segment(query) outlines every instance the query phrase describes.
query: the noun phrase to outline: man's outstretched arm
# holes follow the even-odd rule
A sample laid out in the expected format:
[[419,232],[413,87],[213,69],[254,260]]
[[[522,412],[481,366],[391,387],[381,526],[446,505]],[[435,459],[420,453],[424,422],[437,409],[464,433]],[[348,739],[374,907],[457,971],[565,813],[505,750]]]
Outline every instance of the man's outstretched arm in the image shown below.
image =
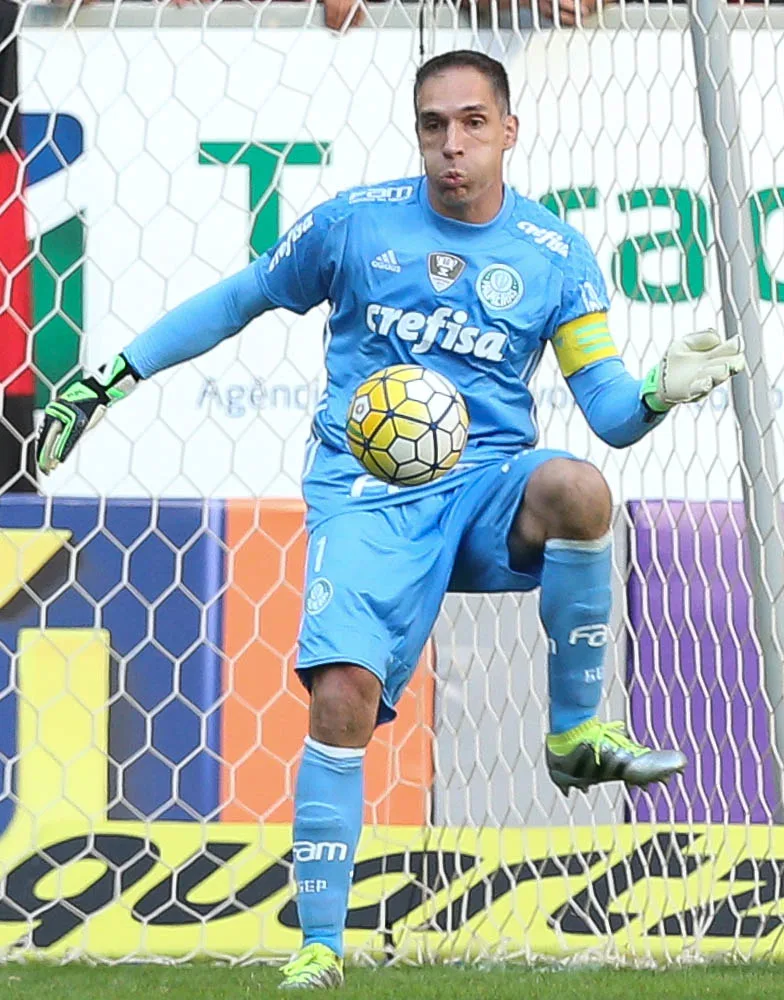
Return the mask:
[[253,318],[275,305],[261,290],[254,268],[250,267],[185,301],[155,323],[119,354],[92,374],[84,376],[73,383],[46,407],[38,444],[37,463],[42,472],[49,473],[69,455],[79,438],[99,422],[107,408],[127,397],[140,380],[181,362],[200,356],[224,339],[237,333]]
[[177,364],[204,354],[223,340],[240,332],[253,318],[279,306],[302,314],[328,297],[333,268],[332,250],[336,239],[335,202],[321,206],[295,224],[273,250],[267,252],[247,268],[178,305],[93,374],[78,379],[47,406],[38,439],[37,460],[39,470],[48,474],[67,458],[82,435],[98,423],[108,408],[126,397],[140,380]]
[[277,305],[261,287],[255,267],[251,266],[188,299],[170,311],[129,344],[121,353],[142,378],[148,378],[160,371],[206,353],[223,340],[237,334],[253,319]]

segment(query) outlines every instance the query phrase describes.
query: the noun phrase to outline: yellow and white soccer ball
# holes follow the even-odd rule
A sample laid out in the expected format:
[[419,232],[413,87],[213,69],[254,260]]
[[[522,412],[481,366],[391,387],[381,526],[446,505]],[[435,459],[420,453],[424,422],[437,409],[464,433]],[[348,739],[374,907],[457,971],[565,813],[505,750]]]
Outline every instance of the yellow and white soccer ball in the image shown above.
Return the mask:
[[463,397],[449,379],[440,374],[417,365],[401,364],[383,369],[373,374],[356,389],[350,404],[347,425],[347,436],[350,450],[369,472],[386,482],[401,486],[421,485],[437,479],[455,466],[464,450],[470,420]]

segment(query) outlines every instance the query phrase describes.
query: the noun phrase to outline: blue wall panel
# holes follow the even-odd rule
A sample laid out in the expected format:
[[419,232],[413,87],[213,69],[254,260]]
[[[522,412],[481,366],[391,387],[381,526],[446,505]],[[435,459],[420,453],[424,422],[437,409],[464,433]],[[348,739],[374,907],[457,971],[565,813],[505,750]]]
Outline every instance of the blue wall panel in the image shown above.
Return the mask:
[[62,527],[72,532],[71,542],[44,566],[28,584],[31,593],[21,592],[0,610],[0,767],[5,778],[0,796],[0,830],[4,829],[14,812],[8,773],[16,742],[16,697],[12,681],[11,660],[20,627],[104,627],[110,631],[112,652],[109,748],[110,817],[184,820],[216,817],[219,805],[220,700],[221,696],[224,564],[224,505],[220,502],[75,499],[46,500],[27,496],[0,497],[0,528]]

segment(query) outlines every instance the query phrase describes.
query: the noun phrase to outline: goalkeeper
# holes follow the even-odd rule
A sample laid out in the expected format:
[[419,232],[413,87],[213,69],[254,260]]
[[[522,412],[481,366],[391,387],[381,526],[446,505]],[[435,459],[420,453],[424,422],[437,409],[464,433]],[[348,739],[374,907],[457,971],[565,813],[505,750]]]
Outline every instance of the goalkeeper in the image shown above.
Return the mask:
[[[563,791],[615,780],[638,786],[666,779],[687,763],[681,751],[642,747],[617,723],[601,723],[598,716],[610,607],[610,491],[599,470],[567,453],[539,448],[529,383],[549,342],[592,431],[615,448],[631,445],[657,426],[674,406],[698,400],[745,367],[740,341],[705,331],[678,338],[642,383],[625,371],[607,326],[608,297],[596,259],[583,236],[538,204],[516,194],[502,182],[503,157],[516,141],[519,120],[510,112],[509,83],[502,64],[479,53],[458,51],[434,57],[418,70],[414,90],[417,133],[425,175],[348,191],[304,216],[273,248],[244,270],[172,310],[97,373],[75,383],[47,407],[39,440],[38,465],[46,474],[71,453],[79,437],[143,378],[202,354],[266,311],[281,307],[303,313],[325,300],[331,305],[324,338],[327,389],[316,410],[303,478],[309,545],[297,669],[311,696],[309,728],[296,784],[293,857],[304,948],[283,970],[285,987],[327,987],[343,982],[343,935],[354,856],[363,814],[362,760],[376,725],[389,720],[431,630],[445,591],[525,591],[540,587],[540,615],[549,639],[549,727],[545,755],[551,777]],[[396,489],[363,473],[347,446],[344,427],[354,387],[378,369],[397,363],[421,363],[449,377],[466,399],[471,421],[464,458],[454,470],[427,486]]]

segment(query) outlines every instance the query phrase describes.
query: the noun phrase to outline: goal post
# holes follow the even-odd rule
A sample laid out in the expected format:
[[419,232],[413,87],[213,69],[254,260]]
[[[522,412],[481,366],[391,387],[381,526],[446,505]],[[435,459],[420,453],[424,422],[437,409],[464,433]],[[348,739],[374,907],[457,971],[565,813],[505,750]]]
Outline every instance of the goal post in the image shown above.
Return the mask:
[[[781,531],[778,467],[771,390],[764,357],[763,336],[752,266],[757,256],[748,201],[749,188],[744,167],[740,117],[730,55],[730,30],[725,5],[718,0],[694,0],[690,24],[697,74],[701,116],[707,144],[710,183],[713,192],[717,233],[717,257],[723,316],[728,336],[741,334],[745,336],[749,377],[731,385],[733,402],[740,429],[743,492],[747,524],[754,526],[747,534],[754,579],[754,618],[762,650],[765,688],[773,711],[775,745],[780,756],[784,756],[784,686],[782,664],[784,649],[784,548]],[[784,823],[784,776],[780,768],[776,770],[775,822]]]
[[131,1],[66,7],[0,0],[10,28],[0,39],[0,331],[1,436],[16,447],[0,496],[0,957],[254,961],[286,958],[299,944],[291,861],[292,792],[308,704],[294,673],[306,543],[300,485],[305,442],[324,378],[321,345],[324,312],[269,314],[203,357],[149,380],[87,436],[70,460],[31,492],[19,490],[28,417],[82,369],[103,362],[170,307],[255,259],[316,204],[355,184],[379,184],[420,171],[411,106],[412,79],[422,58],[456,47],[479,48],[505,61],[521,134],[507,166],[509,182],[587,235],[611,290],[611,329],[630,372],[643,375],[675,336],[710,326],[746,335],[751,372],[696,406],[682,408],[632,449],[613,451],[594,439],[548,354],[534,381],[542,443],[591,459],[614,491],[613,611],[602,711],[654,746],[681,746],[690,761],[684,775],[646,793],[609,785],[566,800],[548,779],[544,758],[547,653],[534,595],[449,595],[393,725],[379,728],[367,756],[364,830],[356,861],[346,937],[352,959],[375,962],[498,959],[635,962],[784,957],[780,912],[784,874],[782,818],[781,539],[778,515],[782,396],[781,304],[784,299],[784,180],[774,124],[783,120],[784,12],[771,5],[727,7],[719,0],[609,6],[577,29],[550,28],[515,3],[368,3],[361,27],[329,33],[317,4],[224,2],[183,7]]

